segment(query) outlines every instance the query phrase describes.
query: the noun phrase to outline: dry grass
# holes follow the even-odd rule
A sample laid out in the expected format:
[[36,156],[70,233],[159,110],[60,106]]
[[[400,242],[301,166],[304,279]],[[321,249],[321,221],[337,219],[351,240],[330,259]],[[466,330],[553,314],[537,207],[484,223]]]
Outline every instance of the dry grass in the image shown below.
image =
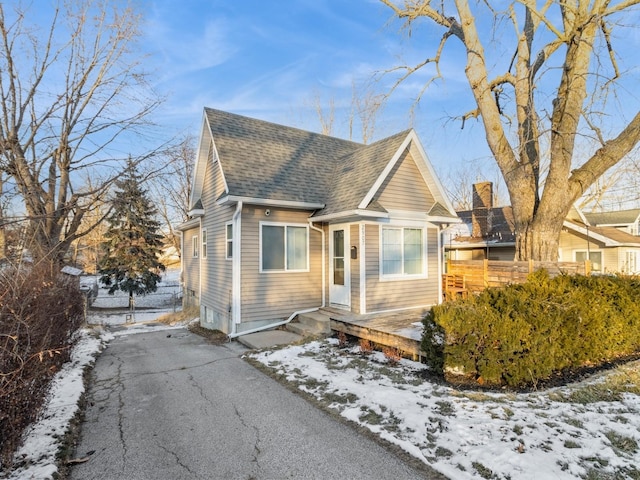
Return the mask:
[[162,315],[155,321],[172,326],[180,323],[184,323],[199,317],[199,309],[196,307],[189,307],[180,311],[168,313]]

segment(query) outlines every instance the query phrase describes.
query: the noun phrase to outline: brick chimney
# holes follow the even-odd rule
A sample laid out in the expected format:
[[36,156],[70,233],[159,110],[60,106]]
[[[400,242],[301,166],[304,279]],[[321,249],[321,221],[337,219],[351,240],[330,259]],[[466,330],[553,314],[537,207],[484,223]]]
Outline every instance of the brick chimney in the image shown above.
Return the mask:
[[481,182],[473,185],[472,212],[472,236],[476,238],[482,238],[486,237],[490,234],[492,227],[491,222],[493,203],[493,187],[492,182]]

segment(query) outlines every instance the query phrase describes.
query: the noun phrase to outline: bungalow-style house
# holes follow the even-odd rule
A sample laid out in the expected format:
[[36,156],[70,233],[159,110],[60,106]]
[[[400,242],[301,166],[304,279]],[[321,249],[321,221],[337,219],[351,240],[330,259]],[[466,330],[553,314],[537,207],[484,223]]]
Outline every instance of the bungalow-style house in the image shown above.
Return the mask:
[[408,130],[372,144],[366,145],[216,110],[205,107],[192,188],[190,220],[180,226],[183,240],[182,266],[185,302],[199,305],[202,326],[223,331],[232,337],[270,327],[308,311],[331,305],[357,315],[425,307],[441,302],[442,252],[440,242],[441,226],[458,220],[414,130]]
[[[640,274],[640,236],[638,236],[638,222],[640,215],[640,209],[616,212],[584,213],[574,206],[565,220],[559,241],[558,260],[566,262],[582,262],[590,258],[592,273],[613,273]],[[511,207],[493,207],[493,191],[491,182],[483,182],[473,185],[473,209],[457,212],[462,222],[447,228],[443,231],[443,242],[445,250],[445,256],[453,260],[513,260],[515,256],[515,231]]]

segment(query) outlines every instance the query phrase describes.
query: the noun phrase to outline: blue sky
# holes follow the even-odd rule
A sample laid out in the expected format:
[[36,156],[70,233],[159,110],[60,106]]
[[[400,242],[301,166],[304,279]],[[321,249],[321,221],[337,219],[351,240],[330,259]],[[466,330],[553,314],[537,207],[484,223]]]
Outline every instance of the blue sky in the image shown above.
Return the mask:
[[[321,123],[313,109],[315,96],[326,106],[332,97],[336,107],[334,135],[347,138],[353,84],[362,85],[377,71],[387,69],[404,61],[413,62],[423,58],[439,40],[441,31],[425,24],[409,38],[392,19],[391,10],[376,0],[241,0],[184,0],[179,4],[171,0],[145,0],[145,47],[150,53],[149,66],[157,69],[157,89],[170,95],[158,118],[163,125],[197,135],[205,106],[319,132]],[[413,101],[427,75],[423,74],[409,81],[396,92],[378,118],[373,140],[379,139],[410,127],[415,127],[431,160],[440,172],[447,172],[452,164],[473,163],[489,158],[480,125],[467,124],[464,130],[450,117],[464,113],[472,108],[463,70],[444,62],[445,81],[428,91],[412,118],[409,111]],[[390,78],[377,85],[380,91],[386,91]],[[356,132],[353,140],[361,141],[361,132]]]

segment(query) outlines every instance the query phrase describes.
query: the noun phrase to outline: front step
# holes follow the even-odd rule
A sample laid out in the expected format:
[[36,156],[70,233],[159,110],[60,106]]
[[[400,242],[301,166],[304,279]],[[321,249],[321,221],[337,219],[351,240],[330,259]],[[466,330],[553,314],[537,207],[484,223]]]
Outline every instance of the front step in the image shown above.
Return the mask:
[[296,333],[305,337],[310,337],[325,336],[331,334],[330,321],[330,317],[322,313],[316,311],[316,312],[307,313],[298,315],[294,321],[287,324],[286,328],[288,331]]

